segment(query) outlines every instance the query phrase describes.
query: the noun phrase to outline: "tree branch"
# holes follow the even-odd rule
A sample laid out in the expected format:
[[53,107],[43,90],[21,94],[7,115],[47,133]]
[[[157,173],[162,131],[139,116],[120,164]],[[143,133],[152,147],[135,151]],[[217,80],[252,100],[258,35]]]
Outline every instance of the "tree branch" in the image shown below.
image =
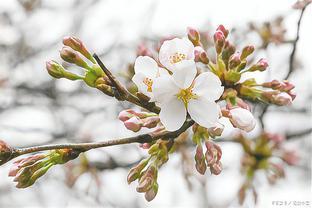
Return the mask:
[[166,131],[158,131],[140,135],[136,136],[119,139],[110,140],[106,141],[99,142],[81,143],[56,144],[46,145],[42,145],[24,148],[17,148],[13,149],[12,157],[9,159],[11,160],[16,157],[26,154],[42,151],[60,149],[72,149],[77,150],[81,152],[85,152],[89,150],[99,148],[118,145],[136,143],[149,143],[156,140],[161,139],[166,140],[175,138],[185,131],[194,124],[194,120],[189,119],[185,121],[181,128],[177,130],[172,132]]
[[297,24],[296,38],[295,39],[292,43],[292,49],[289,60],[289,67],[288,72],[285,77],[284,79],[287,80],[291,75],[295,69],[295,56],[297,48],[297,44],[300,38],[300,29],[303,15],[306,8],[310,3],[307,3],[301,10],[301,11]]

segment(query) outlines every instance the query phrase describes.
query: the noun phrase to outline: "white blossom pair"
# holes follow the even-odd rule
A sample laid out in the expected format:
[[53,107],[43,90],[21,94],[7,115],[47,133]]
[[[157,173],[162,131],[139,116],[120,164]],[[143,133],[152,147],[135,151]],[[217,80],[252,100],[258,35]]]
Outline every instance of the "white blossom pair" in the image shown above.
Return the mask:
[[196,77],[197,71],[194,59],[194,45],[187,39],[182,39],[177,38],[164,42],[159,51],[159,61],[166,69],[159,67],[155,60],[149,57],[138,57],[134,65],[135,74],[132,80],[138,87],[139,91],[151,97],[151,101],[157,102],[161,109],[159,116],[160,120],[167,130],[172,131],[179,129],[186,119],[187,112],[195,122],[204,127],[209,128],[215,125],[219,118],[220,113],[220,109],[215,101],[223,94],[223,88],[221,82],[217,76],[210,72],[203,73]]

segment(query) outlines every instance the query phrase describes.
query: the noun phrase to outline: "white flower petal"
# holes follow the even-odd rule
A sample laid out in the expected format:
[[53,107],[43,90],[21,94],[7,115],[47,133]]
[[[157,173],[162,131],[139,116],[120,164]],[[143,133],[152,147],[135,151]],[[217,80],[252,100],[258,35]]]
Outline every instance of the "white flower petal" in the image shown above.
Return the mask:
[[219,99],[223,92],[224,88],[225,87],[221,86],[221,82],[219,78],[214,74],[211,72],[206,72],[201,74],[195,79],[194,83],[193,92],[199,96],[202,96],[211,101],[215,101],[215,100]]
[[192,83],[197,73],[196,65],[194,61],[192,60],[185,60],[175,64],[175,68],[172,76],[177,85],[181,88],[184,89],[188,88]]
[[177,52],[181,53],[186,54],[187,57],[185,58],[188,60],[194,60],[195,57],[194,52],[195,47],[194,46],[192,42],[187,38],[181,38],[183,39],[179,39],[178,38],[176,46],[177,45],[176,49],[179,51]]
[[219,116],[219,111],[220,109],[216,103],[208,100],[203,97],[199,97],[198,99],[191,99],[188,104],[188,111],[191,117],[195,122],[204,127],[208,128],[213,127],[218,120]]
[[171,75],[164,75],[155,79],[154,78],[154,82],[152,86],[152,90],[154,97],[154,101],[163,102],[167,102],[167,101],[172,99],[172,98],[176,97],[176,95],[180,90],[179,88],[174,81]]
[[174,64],[170,62],[170,56],[175,54],[177,53],[186,55],[186,60],[194,60],[194,46],[191,41],[190,41],[186,38],[180,39],[182,38],[173,38],[175,39],[164,41],[164,42],[161,47],[159,53],[159,57],[160,63],[170,70],[173,70]]
[[172,98],[172,99],[165,103],[163,103],[160,105],[161,109],[159,116],[162,123],[168,131],[174,131],[179,129],[183,124],[186,119],[186,109],[183,102],[175,98]]
[[156,61],[150,57],[148,56],[138,56],[136,60],[134,66],[135,73],[143,73],[146,77],[151,78],[157,77],[156,76],[158,72],[158,66]]
[[132,78],[132,80],[136,85],[138,87],[138,91],[150,97],[152,96],[152,93],[147,91],[148,87],[143,83],[143,80],[147,77],[142,73],[136,73]]

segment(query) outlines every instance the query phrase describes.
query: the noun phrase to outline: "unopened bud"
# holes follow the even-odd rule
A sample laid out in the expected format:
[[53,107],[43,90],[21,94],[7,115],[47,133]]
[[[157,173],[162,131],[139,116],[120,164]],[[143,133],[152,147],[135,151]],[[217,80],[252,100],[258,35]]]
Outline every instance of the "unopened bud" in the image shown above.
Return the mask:
[[86,62],[82,59],[78,53],[71,48],[67,46],[65,46],[61,49],[60,54],[61,57],[64,61],[75,64],[83,68],[88,69],[90,68]]
[[225,43],[222,53],[222,58],[224,61],[224,62],[228,63],[230,56],[234,54],[236,49],[235,46],[228,41],[225,41]]
[[283,153],[282,157],[283,161],[287,163],[289,165],[297,165],[300,159],[298,155],[298,152],[294,150],[287,150]]
[[243,48],[240,58],[242,60],[246,59],[247,57],[253,53],[255,49],[254,46],[250,45],[251,46],[247,46]]
[[143,173],[139,181],[139,184],[136,189],[137,191],[138,192],[143,193],[141,192],[146,192],[151,189],[155,180],[157,176],[157,170],[155,166],[154,165],[150,165],[147,170]]
[[223,25],[219,25],[217,29],[215,30],[219,31],[217,30],[222,31],[223,34],[226,39],[227,37],[229,33],[229,32]]
[[90,52],[88,50],[82,41],[76,37],[73,36],[63,37],[63,43],[64,45],[69,47],[76,51],[80,52],[80,53],[88,59],[95,64],[96,63]]
[[241,62],[240,56],[242,56],[238,53],[236,53],[232,55],[229,59],[229,68],[232,69],[236,68]]
[[268,66],[268,63],[266,59],[263,58],[261,59],[254,65],[249,68],[248,71],[252,72],[255,71],[265,71]]
[[143,159],[139,164],[132,168],[131,168],[127,177],[127,180],[128,184],[129,184],[139,178],[141,171],[145,168],[149,161],[149,158],[145,159]]
[[256,121],[254,117],[250,111],[243,108],[238,107],[230,110],[230,120],[234,127],[241,129],[247,132],[248,132],[252,131],[255,127],[256,125]]
[[194,50],[195,60],[197,62],[202,62],[203,64],[207,64],[209,63],[209,59],[207,54],[205,50],[201,47],[200,46],[196,46]]
[[202,45],[200,43],[200,34],[198,30],[194,28],[190,27],[188,27],[187,30],[188,39],[195,45],[193,46],[198,46]]
[[222,52],[223,47],[225,43],[225,37],[222,31],[218,30],[217,30],[214,35],[215,48],[218,55],[219,54]]
[[26,158],[15,161],[9,172],[9,176],[11,177],[16,176],[17,173],[21,168],[32,165],[36,162],[46,157],[46,155],[42,154],[38,154],[36,155],[30,156]]
[[219,175],[221,173],[222,169],[222,163],[219,161],[217,161],[217,162],[210,166],[210,170],[212,174],[217,175]]
[[46,62],[46,68],[49,74],[53,77],[58,79],[61,78],[65,78],[70,80],[74,80],[83,79],[80,76],[65,70],[63,66],[58,63],[54,61],[50,61]]
[[5,141],[0,140],[0,166],[4,164],[10,160],[12,158],[13,150],[9,145],[4,142]]
[[142,121],[136,117],[133,117],[129,119],[124,122],[125,127],[129,130],[133,131],[134,132],[138,132],[141,128],[143,125]]
[[151,116],[153,117],[148,117],[142,120],[143,123],[143,127],[149,128],[153,128],[157,126],[157,125],[160,121],[160,120],[159,116]]
[[224,125],[220,123],[217,122],[213,127],[208,128],[209,135],[213,137],[220,136],[221,136],[222,133],[224,129]]
[[196,149],[195,160],[196,164],[195,165],[196,169],[200,174],[204,175],[205,172],[207,167],[206,168],[205,158],[203,153],[203,149],[201,144],[197,145]]
[[282,106],[286,105],[290,105],[292,102],[292,98],[289,94],[285,92],[282,92],[278,94],[273,96],[273,100],[274,104]]
[[153,200],[156,196],[158,192],[158,185],[156,181],[155,181],[151,189],[146,192],[145,194],[145,198],[148,202]]

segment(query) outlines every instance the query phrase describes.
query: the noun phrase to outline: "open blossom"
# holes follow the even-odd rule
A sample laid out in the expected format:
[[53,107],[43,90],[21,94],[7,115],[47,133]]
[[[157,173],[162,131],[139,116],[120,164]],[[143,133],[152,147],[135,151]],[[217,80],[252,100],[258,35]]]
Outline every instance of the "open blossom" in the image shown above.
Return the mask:
[[152,86],[155,78],[156,78],[162,75],[167,74],[168,76],[168,72],[163,68],[159,67],[156,61],[150,57],[146,56],[140,56],[136,59],[134,67],[135,73],[135,74],[132,79],[132,80],[137,86],[139,91],[144,94],[150,97],[152,97]]
[[243,108],[238,107],[230,110],[230,120],[234,127],[239,128],[248,132],[252,131],[255,127],[256,125],[256,121],[254,117],[250,111]]
[[[160,48],[159,53],[159,59],[160,63],[173,73],[172,76],[174,77],[178,77],[183,76],[190,81],[194,81],[192,79],[196,74],[197,73],[194,58],[195,60],[194,50],[194,46],[192,42],[186,38],[173,38],[175,39],[165,41]],[[190,73],[189,76],[184,76],[185,70],[185,69],[189,69],[188,72]]]
[[161,107],[160,115],[159,113],[160,120],[167,130],[173,131],[179,129],[185,121],[187,113],[188,112],[192,119],[201,126],[208,128],[212,127],[218,121],[220,109],[218,105],[214,102],[223,94],[223,87],[221,86],[221,82],[217,76],[210,72],[206,72],[201,74],[194,80],[195,77],[194,68],[185,68],[185,69],[176,73],[176,76],[163,76],[156,79],[153,88],[154,97]]

